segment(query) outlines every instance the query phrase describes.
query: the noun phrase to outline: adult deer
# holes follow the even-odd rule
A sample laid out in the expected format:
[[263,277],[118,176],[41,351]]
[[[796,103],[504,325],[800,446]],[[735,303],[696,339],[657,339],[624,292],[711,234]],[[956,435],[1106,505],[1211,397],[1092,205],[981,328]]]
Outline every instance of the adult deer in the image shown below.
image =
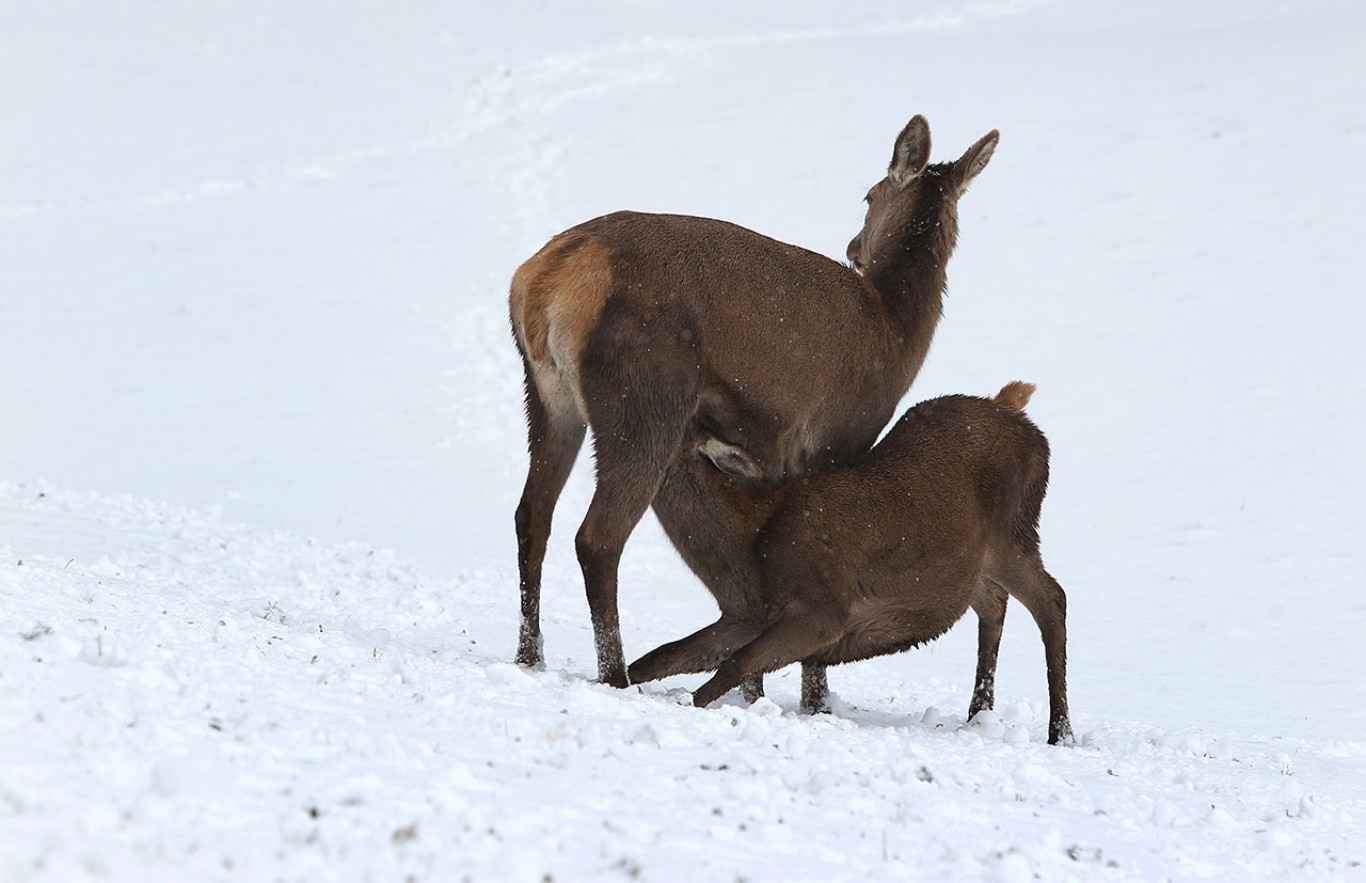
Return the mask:
[[[916,115],[897,138],[887,176],[868,192],[865,225],[848,247],[849,266],[725,222],[693,217],[621,212],[595,219],[559,234],[516,271],[510,289],[510,316],[525,370],[530,467],[516,517],[521,585],[521,623],[517,662],[531,666],[544,665],[539,616],[542,565],[554,507],[590,425],[594,432],[596,490],[575,540],[595,635],[599,680],[620,687],[628,685],[617,608],[618,562],[629,535],[652,502],[672,542],[726,610],[734,593],[745,593],[697,516],[725,502],[702,495],[699,470],[714,468],[693,453],[709,441],[746,453],[738,464],[763,484],[815,468],[846,463],[869,449],[921,367],[941,312],[947,262],[957,241],[957,200],[987,164],[1000,137],[992,130],[955,162],[930,164],[929,124]],[[813,694],[824,681],[822,671],[812,673]]]
[[[631,681],[643,682],[676,674],[717,671],[694,695],[694,705],[705,706],[736,686],[796,661],[822,666],[899,652],[938,638],[972,607],[979,617],[978,665],[969,716],[993,707],[995,670],[1008,596],[1018,598],[1034,617],[1043,637],[1050,697],[1049,743],[1071,739],[1066,688],[1066,595],[1044,568],[1039,549],[1038,522],[1048,480],[1049,452],[1045,436],[1022,412],[1035,387],[1017,382],[1005,386],[994,399],[949,395],[917,404],[868,453],[847,466],[817,470],[766,487],[735,482],[713,469],[704,479],[713,495],[727,499],[725,531],[743,539],[732,567],[745,573],[752,587],[745,602],[731,604],[717,622],[685,638],[657,648],[629,666]],[[702,448],[724,470],[745,473],[746,453],[713,440]]]

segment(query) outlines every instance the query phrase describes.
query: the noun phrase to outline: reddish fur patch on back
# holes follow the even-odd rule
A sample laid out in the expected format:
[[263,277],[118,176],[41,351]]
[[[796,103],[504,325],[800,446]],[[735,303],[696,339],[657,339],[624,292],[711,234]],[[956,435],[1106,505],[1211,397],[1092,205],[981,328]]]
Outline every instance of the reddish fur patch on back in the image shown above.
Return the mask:
[[1002,388],[995,398],[996,402],[1015,411],[1023,411],[1036,389],[1035,384],[1019,381],[1013,381]]
[[610,291],[612,279],[610,253],[599,241],[582,233],[569,231],[555,237],[516,271],[511,284],[509,302],[512,322],[520,346],[532,363],[542,365],[554,365],[561,370],[575,372],[586,340],[598,321]]

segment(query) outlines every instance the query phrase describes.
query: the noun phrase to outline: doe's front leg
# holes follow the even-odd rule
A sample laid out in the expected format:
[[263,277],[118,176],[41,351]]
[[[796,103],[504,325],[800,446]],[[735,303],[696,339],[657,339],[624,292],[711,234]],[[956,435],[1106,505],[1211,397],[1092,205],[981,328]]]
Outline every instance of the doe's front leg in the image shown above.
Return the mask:
[[802,712],[807,714],[830,713],[829,691],[826,666],[804,661],[801,665],[801,694],[800,707]]

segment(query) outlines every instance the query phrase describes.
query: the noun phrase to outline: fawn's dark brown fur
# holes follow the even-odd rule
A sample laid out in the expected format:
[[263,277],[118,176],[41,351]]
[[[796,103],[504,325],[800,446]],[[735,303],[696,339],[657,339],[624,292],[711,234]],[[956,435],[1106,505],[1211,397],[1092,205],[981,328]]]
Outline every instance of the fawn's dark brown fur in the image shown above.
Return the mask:
[[1021,412],[1034,386],[1017,382],[1006,386],[994,400],[963,396],[940,397],[913,406],[873,449],[850,465],[807,473],[764,488],[712,469],[708,489],[729,502],[726,530],[745,538],[746,554],[731,564],[752,587],[746,605],[735,605],[715,623],[686,638],[658,648],[630,665],[630,678],[637,683],[686,672],[717,671],[694,695],[695,704],[703,707],[745,681],[797,661],[825,666],[902,651],[940,637],[972,607],[979,616],[978,666],[969,715],[993,706],[996,663],[1008,595],[1017,598],[1031,612],[1043,636],[1050,698],[1049,742],[1070,738],[1066,690],[1066,596],[1042,565],[1037,527],[1048,476],[1048,444],[1042,432]]
[[708,443],[744,453],[731,466],[766,484],[810,470],[849,462],[869,449],[921,367],[940,315],[947,262],[957,240],[957,199],[988,161],[1000,136],[991,131],[956,162],[929,164],[929,125],[917,115],[898,137],[887,177],[869,191],[865,225],[847,251],[854,268],[725,222],[692,217],[616,212],[560,233],[515,272],[510,291],[511,321],[525,367],[531,467],[516,515],[521,581],[521,627],[517,660],[526,665],[544,664],[539,617],[541,570],[554,507],[584,439],[586,424],[593,427],[597,489],[575,540],[593,622],[600,680],[620,687],[628,684],[617,610],[617,567],[625,542],[652,503],[669,538],[726,611],[743,600],[750,588],[738,583],[731,567],[740,538],[705,527],[709,520],[725,520],[725,501],[710,496],[711,463],[693,452]]

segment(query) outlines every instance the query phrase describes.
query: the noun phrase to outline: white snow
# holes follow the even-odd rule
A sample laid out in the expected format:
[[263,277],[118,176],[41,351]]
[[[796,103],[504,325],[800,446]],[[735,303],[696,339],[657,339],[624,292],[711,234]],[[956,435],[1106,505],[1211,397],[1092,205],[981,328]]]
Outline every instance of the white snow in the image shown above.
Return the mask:
[[[706,3],[292,4],[241,2],[20,3],[0,17],[0,880],[1033,880],[1280,879],[1366,876],[1366,589],[1362,209],[1366,202],[1366,7],[1344,0],[1119,3],[1041,0],[744,4]],[[518,615],[512,515],[526,466],[519,366],[506,321],[506,283],[517,264],[563,227],[616,208],[702,213],[840,257],[902,125],[916,112],[930,119],[937,159],[953,158],[992,127],[1003,133],[993,162],[965,198],[945,317],[911,401],[949,392],[989,394],[1016,377],[1040,384],[1029,412],[1051,438],[1054,472],[1042,529],[1047,564],[1070,594],[1070,699],[1079,744],[1048,747],[1042,652],[1035,627],[1016,605],[1007,622],[994,712],[966,722],[976,640],[971,618],[928,649],[831,670],[835,714],[798,715],[796,671],[770,677],[767,700],[690,708],[691,677],[619,691],[599,685],[572,535],[593,488],[587,455],[563,497],[545,573],[546,672],[512,666]],[[712,603],[648,519],[633,536],[621,569],[624,640],[629,658],[711,621]]]

